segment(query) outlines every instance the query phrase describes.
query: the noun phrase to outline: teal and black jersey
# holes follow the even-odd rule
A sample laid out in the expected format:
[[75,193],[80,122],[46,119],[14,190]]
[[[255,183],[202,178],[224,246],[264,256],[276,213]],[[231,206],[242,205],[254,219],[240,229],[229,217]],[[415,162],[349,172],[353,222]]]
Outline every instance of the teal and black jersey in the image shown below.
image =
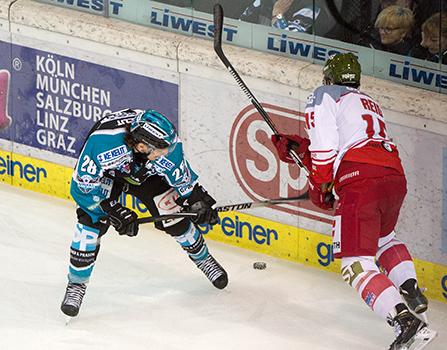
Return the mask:
[[140,161],[145,156],[135,153],[125,142],[126,128],[141,110],[126,109],[109,115],[97,122],[90,132],[83,147],[72,177],[70,193],[79,207],[89,214],[94,222],[107,215],[100,207],[101,202],[110,197],[115,177],[122,177],[132,184],[137,184],[141,183],[150,176],[162,176],[168,184],[176,190],[181,197],[188,197],[197,181],[198,177],[184,157],[182,143],[178,140],[170,147],[167,154],[152,161]]
[[169,148],[168,154],[160,157],[153,161],[147,161],[144,163],[139,165],[135,164],[133,168],[132,175],[126,178],[129,183],[136,184],[140,183],[150,176],[157,175],[164,177],[165,181],[178,192],[181,197],[188,197],[197,181],[198,176],[191,168],[188,162],[184,157],[182,142],[177,140],[175,144]]
[[129,125],[135,116],[139,111],[128,109],[111,114],[98,121],[91,130],[86,140],[75,168],[72,178],[70,192],[73,198],[80,208],[89,213],[95,223],[101,217],[107,216],[99,206],[102,200],[109,198],[113,184],[113,177],[118,175],[125,176],[130,174],[133,160],[133,151],[125,144],[124,139],[126,132],[126,126]]

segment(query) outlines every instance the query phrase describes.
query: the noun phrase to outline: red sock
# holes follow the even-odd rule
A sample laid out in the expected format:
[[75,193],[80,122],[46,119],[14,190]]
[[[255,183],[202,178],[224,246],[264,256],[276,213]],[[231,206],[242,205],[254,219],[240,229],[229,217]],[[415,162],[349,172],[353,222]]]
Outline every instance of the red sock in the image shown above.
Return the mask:
[[416,279],[416,274],[412,258],[407,248],[404,243],[394,238],[389,242],[380,248],[376,256],[378,262],[383,271],[394,284],[398,288],[407,280],[411,278]]

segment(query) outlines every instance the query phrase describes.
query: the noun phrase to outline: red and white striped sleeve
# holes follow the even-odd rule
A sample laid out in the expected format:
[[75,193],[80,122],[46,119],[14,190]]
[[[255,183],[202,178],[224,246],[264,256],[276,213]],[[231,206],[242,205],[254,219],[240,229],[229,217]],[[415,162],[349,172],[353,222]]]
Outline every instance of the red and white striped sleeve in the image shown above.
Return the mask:
[[312,165],[311,171],[313,178],[316,183],[327,183],[333,181],[333,166],[338,154],[339,140],[339,135],[337,129],[336,121],[338,90],[332,90],[327,86],[323,86],[318,88],[309,96],[305,112],[306,120],[306,128],[310,141],[310,145],[309,149],[311,153]]

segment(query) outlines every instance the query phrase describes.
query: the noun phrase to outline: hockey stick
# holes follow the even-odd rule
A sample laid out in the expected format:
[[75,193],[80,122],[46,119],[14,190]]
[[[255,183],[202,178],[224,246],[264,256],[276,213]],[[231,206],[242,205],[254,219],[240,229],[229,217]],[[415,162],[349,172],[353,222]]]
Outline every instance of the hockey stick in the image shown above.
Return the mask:
[[[308,200],[309,196],[308,191],[300,196],[285,198],[270,199],[265,201],[251,202],[232,204],[221,206],[214,208],[219,212],[226,212],[238,210],[243,210],[261,207],[290,202],[296,202]],[[171,214],[148,217],[138,219],[138,223],[140,224],[144,223],[157,222],[180,218],[193,217],[197,216],[197,213],[187,212],[180,212]]]
[[197,214],[193,212],[179,212],[177,213],[167,214],[156,216],[146,217],[140,218],[137,220],[139,224],[155,222],[159,222],[164,221],[181,218],[186,218],[188,217],[193,218],[197,216]]
[[262,201],[250,202],[220,206],[216,207],[217,212],[226,212],[230,211],[250,209],[260,207],[264,207],[272,205],[285,203],[290,202],[296,202],[308,200],[309,196],[308,192],[307,192],[299,196],[284,198],[271,199]]
[[[268,125],[275,135],[279,133],[275,125],[265,110],[244,82],[232,65],[224,53],[222,47],[222,36],[224,15],[222,6],[219,4],[215,4],[214,7],[214,49],[216,53],[228,70],[246,96],[252,103]],[[309,176],[309,171],[302,162],[295,151],[291,148],[290,154],[295,163],[305,171]]]

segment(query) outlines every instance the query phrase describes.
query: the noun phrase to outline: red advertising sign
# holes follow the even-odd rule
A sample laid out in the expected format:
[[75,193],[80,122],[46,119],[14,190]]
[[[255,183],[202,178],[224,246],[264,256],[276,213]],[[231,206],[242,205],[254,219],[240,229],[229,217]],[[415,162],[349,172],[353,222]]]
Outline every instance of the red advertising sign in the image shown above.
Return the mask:
[[[308,188],[306,173],[294,164],[287,164],[279,160],[275,149],[270,139],[272,131],[257,111],[254,106],[250,105],[243,109],[235,119],[231,132],[229,149],[232,168],[238,182],[245,193],[254,200],[263,200],[272,198],[296,196],[305,193]],[[268,104],[263,105],[279,132],[287,134],[297,134],[306,137],[304,113]],[[325,212],[314,206],[310,201],[295,203],[290,203],[272,206],[276,209],[292,214],[306,217],[324,222],[331,223],[332,217]]]

